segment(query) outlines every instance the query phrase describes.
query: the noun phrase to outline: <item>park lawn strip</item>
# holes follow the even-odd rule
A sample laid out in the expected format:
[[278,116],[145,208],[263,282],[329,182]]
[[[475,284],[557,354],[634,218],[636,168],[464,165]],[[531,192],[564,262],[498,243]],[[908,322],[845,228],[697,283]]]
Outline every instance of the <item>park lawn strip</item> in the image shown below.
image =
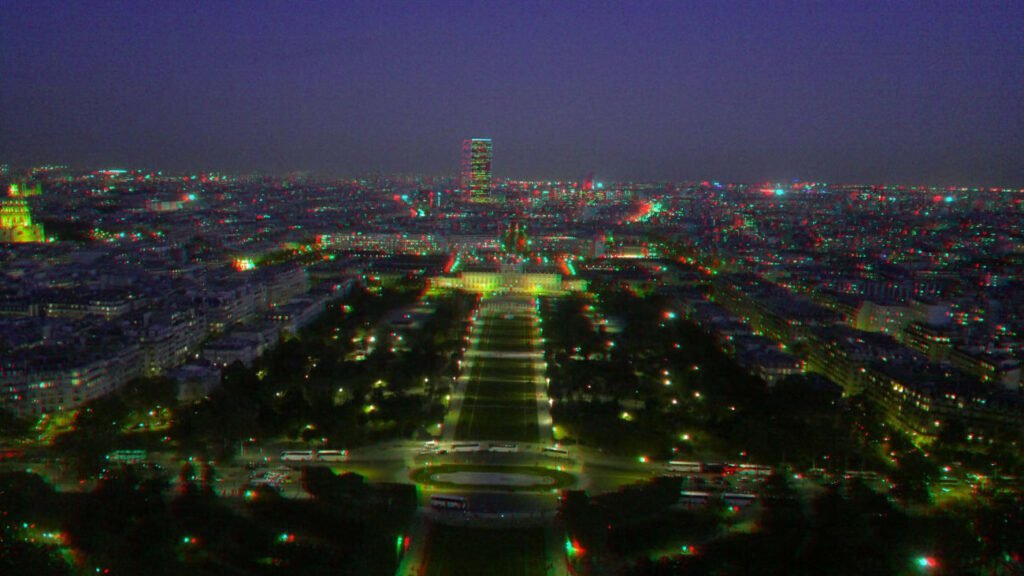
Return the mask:
[[[456,439],[461,440],[486,440],[520,442],[534,442],[538,441],[533,359],[525,358],[482,357],[475,360],[470,374],[456,431]],[[484,324],[480,349],[489,352],[530,352],[533,348],[530,339],[530,327],[528,321],[491,318]],[[495,322],[502,327],[496,333],[492,327]]]

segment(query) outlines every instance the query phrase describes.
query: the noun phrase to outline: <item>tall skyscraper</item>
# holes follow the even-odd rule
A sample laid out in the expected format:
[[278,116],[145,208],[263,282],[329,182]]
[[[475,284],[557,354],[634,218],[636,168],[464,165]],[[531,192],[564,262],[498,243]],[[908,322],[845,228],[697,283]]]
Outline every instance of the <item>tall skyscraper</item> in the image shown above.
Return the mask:
[[491,179],[492,147],[492,139],[472,138],[463,141],[461,178],[460,185],[463,191],[468,191],[473,199],[479,201],[485,201],[490,197]]

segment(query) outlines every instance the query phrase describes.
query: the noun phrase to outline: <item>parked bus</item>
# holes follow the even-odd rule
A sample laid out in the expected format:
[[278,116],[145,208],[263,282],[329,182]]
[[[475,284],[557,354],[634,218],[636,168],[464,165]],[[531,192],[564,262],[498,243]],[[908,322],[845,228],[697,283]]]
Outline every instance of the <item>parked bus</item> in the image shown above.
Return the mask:
[[666,471],[675,474],[694,474],[702,472],[702,464],[699,462],[675,461],[669,461],[666,466]]
[[762,478],[772,475],[773,469],[771,466],[754,464],[740,464],[736,472],[738,475],[745,476],[752,476],[758,478]]
[[347,450],[318,450],[316,453],[316,460],[326,462],[338,462],[346,460],[347,456]]
[[282,462],[312,462],[315,458],[315,453],[311,450],[303,450],[301,451],[282,451],[280,454],[280,458]]
[[431,508],[438,511],[448,511],[465,512],[468,508],[466,498],[461,496],[437,495],[431,497]]
[[725,504],[729,506],[745,507],[755,503],[757,498],[754,494],[733,493],[723,493],[721,496]]
[[679,504],[689,507],[705,506],[711,501],[711,494],[707,492],[691,491],[684,491],[686,490],[680,492]]
[[857,478],[868,481],[872,481],[879,480],[881,477],[879,473],[873,471],[855,470],[848,470],[844,472],[844,478],[847,479]]
[[106,455],[105,459],[111,462],[125,464],[138,464],[146,461],[147,457],[147,450],[117,450]]
[[488,448],[488,452],[509,453],[514,453],[519,451],[518,446],[512,443],[504,443],[502,444],[491,444]]
[[481,449],[481,445],[478,443],[474,443],[470,444],[452,444],[451,451],[456,453],[479,452]]
[[569,457],[569,450],[556,446],[551,447],[543,447],[541,453],[553,456]]

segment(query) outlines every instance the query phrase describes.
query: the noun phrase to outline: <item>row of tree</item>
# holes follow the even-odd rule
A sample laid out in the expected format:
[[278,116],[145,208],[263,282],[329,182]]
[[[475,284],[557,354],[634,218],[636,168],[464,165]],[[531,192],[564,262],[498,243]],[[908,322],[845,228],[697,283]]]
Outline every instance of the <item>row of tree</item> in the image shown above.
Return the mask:
[[[341,481],[347,488],[336,491],[340,497],[317,493],[314,499],[283,499],[275,490],[267,488],[250,491],[244,500],[218,498],[207,484],[188,480],[171,494],[168,477],[128,466],[110,470],[94,490],[87,493],[59,493],[33,473],[0,474],[0,574],[66,575],[79,573],[123,575],[234,574],[393,574],[398,562],[393,542],[402,534],[416,508],[414,487],[368,487],[359,479]],[[340,505],[340,498],[348,498],[350,505]],[[204,470],[203,476],[215,474]]]
[[918,574],[922,565],[939,574],[1016,574],[1024,554],[1024,502],[1020,496],[1002,498],[988,505],[955,507],[924,515],[909,514],[856,479],[829,487],[807,504],[795,491],[786,474],[774,474],[761,488],[757,506],[752,513],[739,512],[719,500],[695,509],[672,506],[678,498],[680,481],[662,478],[651,483],[592,498],[581,492],[568,493],[561,511],[571,540],[584,552],[572,558],[579,574],[600,574],[615,566],[619,573],[639,576],[681,574]]
[[[458,293],[438,298],[432,315],[401,344],[383,319],[391,311],[408,307],[422,297],[422,285],[372,293],[359,290],[343,300],[332,302],[318,320],[295,337],[287,337],[248,367],[238,362],[224,369],[220,386],[199,402],[178,404],[175,384],[164,378],[145,378],[79,408],[72,430],[57,437],[55,448],[81,477],[95,476],[106,464],[105,456],[116,449],[177,450],[187,455],[199,454],[220,460],[236,456],[239,445],[254,439],[258,442],[287,438],[345,448],[393,437],[410,437],[441,418],[443,407],[440,402],[457,372],[466,324],[477,302],[474,296]],[[125,429],[127,424],[156,409],[168,412],[171,426],[152,431]],[[365,358],[354,357],[371,338],[376,344]]]

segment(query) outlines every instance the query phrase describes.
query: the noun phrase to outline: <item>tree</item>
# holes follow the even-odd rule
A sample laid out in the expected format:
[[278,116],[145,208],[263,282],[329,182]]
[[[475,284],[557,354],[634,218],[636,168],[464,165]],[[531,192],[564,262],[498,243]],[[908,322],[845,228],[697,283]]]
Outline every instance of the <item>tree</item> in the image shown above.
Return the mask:
[[30,574],[34,576],[70,576],[75,573],[69,565],[58,555],[55,549],[41,545],[30,543],[20,536],[6,523],[0,522],[0,574]]
[[[0,438],[18,438],[27,435],[32,429],[33,422],[28,418],[18,416],[12,412],[0,407]],[[3,356],[2,350],[0,350],[0,357]]]
[[51,485],[37,474],[26,472],[7,472],[0,475],[0,523],[7,522],[13,523],[57,518],[61,507],[60,497]]
[[916,449],[912,449],[899,460],[898,468],[893,475],[894,488],[893,493],[898,497],[912,503],[926,503],[930,500],[929,483],[938,473],[938,466]]
[[947,449],[954,450],[963,444],[967,435],[967,430],[962,420],[954,417],[950,417],[943,422],[940,428],[939,433],[936,439],[938,449]]
[[758,525],[763,533],[771,537],[791,543],[807,527],[807,519],[803,512],[798,495],[792,484],[790,473],[781,467],[774,471],[765,481],[760,492],[760,500],[762,507],[761,515],[758,520]]

